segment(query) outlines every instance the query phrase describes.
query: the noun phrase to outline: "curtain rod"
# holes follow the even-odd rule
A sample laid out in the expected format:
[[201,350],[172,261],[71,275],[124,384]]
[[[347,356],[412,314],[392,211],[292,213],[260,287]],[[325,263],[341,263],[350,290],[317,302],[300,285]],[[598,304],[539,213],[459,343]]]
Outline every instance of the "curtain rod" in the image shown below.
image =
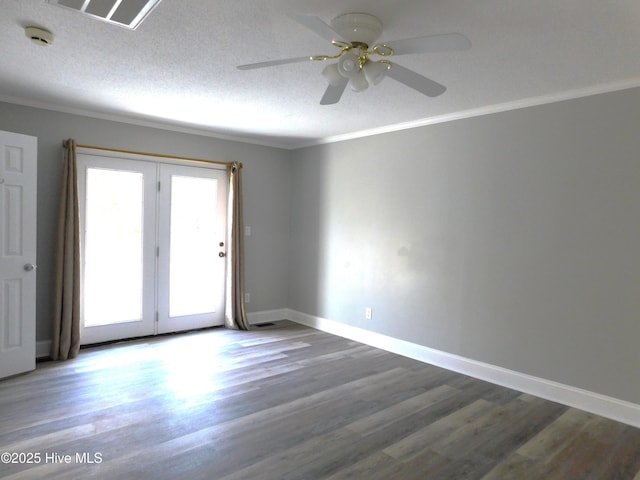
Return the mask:
[[[76,144],[76,148],[85,148],[97,150],[106,151],[117,153],[134,154],[134,155],[151,156],[161,158],[180,160],[203,163],[227,166],[227,167],[232,166],[235,162],[226,162],[211,160],[176,156],[128,150],[111,148],[80,144]],[[239,167],[243,169],[243,163],[238,162]]]

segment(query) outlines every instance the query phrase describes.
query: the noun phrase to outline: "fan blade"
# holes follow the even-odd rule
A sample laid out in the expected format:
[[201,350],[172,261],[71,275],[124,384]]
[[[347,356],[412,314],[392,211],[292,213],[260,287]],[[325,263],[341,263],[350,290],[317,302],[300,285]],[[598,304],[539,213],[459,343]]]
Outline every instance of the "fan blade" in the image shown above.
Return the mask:
[[444,34],[425,36],[406,39],[393,41],[385,44],[394,50],[394,55],[401,55],[417,53],[443,52],[470,49],[471,43],[467,37],[458,33],[451,33],[449,34]]
[[289,14],[290,17],[309,29],[324,39],[330,42],[333,40],[344,41],[337,32],[336,32],[326,23],[318,17],[299,14]]
[[446,91],[446,87],[413,71],[401,66],[394,62],[387,75],[395,80],[408,86],[429,97],[435,97],[440,95]]
[[338,103],[348,83],[348,78],[343,78],[336,86],[329,85],[326,90],[320,102],[321,105],[329,105]]
[[237,66],[238,69],[243,70],[247,70],[256,69],[287,64],[298,63],[306,61],[310,61],[310,56],[305,56],[303,57],[299,57],[284,59],[269,61],[243,65]]

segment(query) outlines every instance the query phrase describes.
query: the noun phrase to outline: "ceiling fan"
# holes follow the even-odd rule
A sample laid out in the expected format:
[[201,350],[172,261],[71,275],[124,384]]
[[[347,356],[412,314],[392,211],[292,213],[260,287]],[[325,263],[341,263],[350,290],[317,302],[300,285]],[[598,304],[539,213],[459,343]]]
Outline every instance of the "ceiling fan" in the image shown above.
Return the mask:
[[290,14],[292,18],[341,50],[335,55],[306,56],[268,61],[237,66],[241,71],[309,61],[324,61],[337,60],[325,67],[322,73],[329,84],[320,102],[325,105],[338,103],[348,84],[355,92],[365,91],[370,85],[377,85],[387,76],[414,89],[427,96],[434,97],[442,94],[446,90],[445,86],[418,73],[389,60],[390,57],[409,54],[462,50],[470,48],[471,44],[468,38],[458,33],[431,35],[373,44],[382,32],[382,22],[375,16],[365,13],[346,13],[334,18],[329,25],[316,16]]

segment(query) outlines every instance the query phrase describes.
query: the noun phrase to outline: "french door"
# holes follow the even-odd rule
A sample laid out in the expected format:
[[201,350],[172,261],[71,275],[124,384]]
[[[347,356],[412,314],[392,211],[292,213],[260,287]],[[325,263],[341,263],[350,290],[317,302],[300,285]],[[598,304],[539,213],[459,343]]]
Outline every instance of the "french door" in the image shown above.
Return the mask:
[[227,171],[190,164],[154,161],[134,155],[116,157],[78,152],[79,205],[80,209],[82,287],[81,344],[186,330],[224,324],[224,303]]

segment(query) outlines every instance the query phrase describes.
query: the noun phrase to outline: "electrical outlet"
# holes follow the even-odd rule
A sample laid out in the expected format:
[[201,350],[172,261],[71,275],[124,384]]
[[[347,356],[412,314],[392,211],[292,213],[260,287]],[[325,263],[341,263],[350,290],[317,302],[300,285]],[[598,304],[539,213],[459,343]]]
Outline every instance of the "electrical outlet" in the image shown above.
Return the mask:
[[365,310],[365,317],[367,320],[371,320],[372,318],[372,311],[371,307],[366,307]]
[[250,293],[245,293],[244,298],[245,303],[250,303],[251,299]]

